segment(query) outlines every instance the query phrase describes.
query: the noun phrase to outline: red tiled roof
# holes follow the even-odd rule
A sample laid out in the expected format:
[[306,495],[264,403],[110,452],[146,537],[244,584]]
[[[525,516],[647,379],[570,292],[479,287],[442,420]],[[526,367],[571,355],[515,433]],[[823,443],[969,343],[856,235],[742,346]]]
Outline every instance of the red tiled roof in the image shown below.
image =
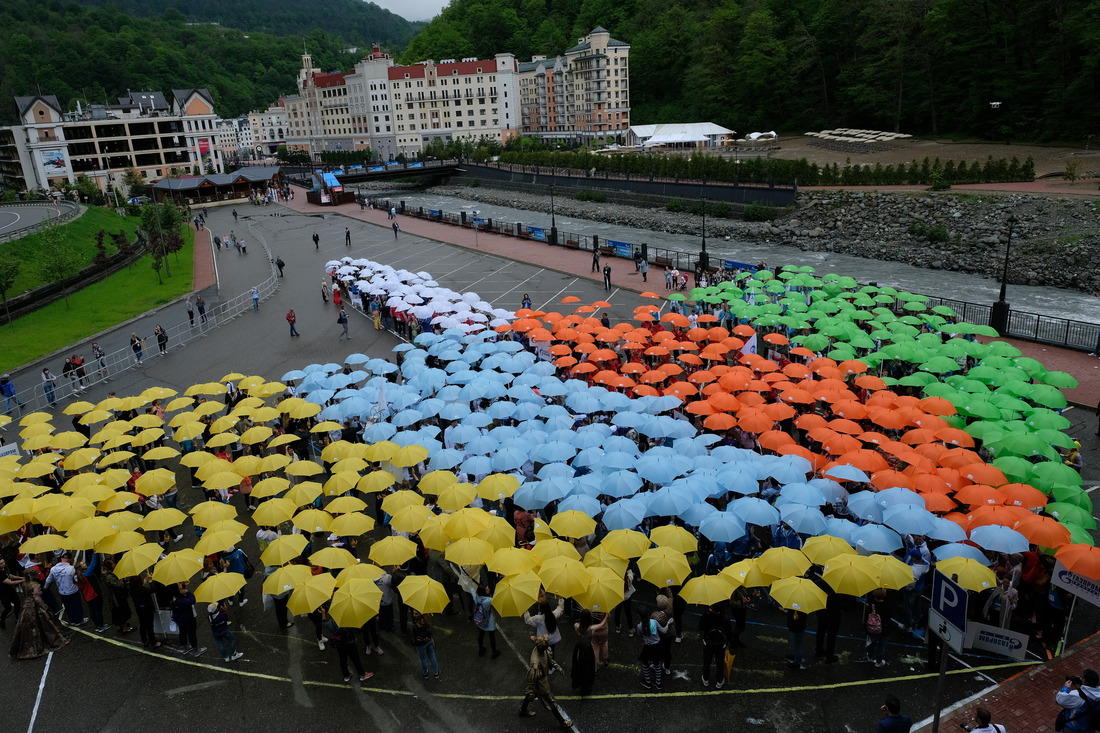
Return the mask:
[[318,73],[313,76],[314,84],[317,88],[325,88],[336,87],[345,85],[345,77],[353,72],[340,72],[331,74],[327,73]]
[[[458,75],[476,75],[479,67],[484,74],[495,73],[497,69],[495,59],[493,59],[449,63],[439,63],[435,64],[437,76],[452,76],[454,71],[457,70]],[[411,78],[425,78],[425,65],[421,64],[406,66],[396,66],[388,68],[388,78],[392,80],[404,79],[406,74]]]

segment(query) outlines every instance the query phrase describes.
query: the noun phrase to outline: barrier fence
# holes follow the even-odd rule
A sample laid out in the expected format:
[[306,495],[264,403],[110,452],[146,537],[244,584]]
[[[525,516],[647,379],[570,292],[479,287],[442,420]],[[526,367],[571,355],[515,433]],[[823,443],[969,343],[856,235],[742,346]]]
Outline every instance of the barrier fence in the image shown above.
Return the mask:
[[[60,368],[51,370],[57,381],[53,396],[55,403],[67,398],[78,398],[81,390],[106,382],[120,373],[139,366],[136,356],[129,344],[106,353],[101,359],[89,357],[92,339],[85,345],[72,351],[85,357],[85,376],[82,380],[61,374]],[[226,300],[207,306],[205,323],[196,310],[194,325],[188,320],[165,329],[168,337],[167,348],[171,350],[184,346],[250,310],[252,306],[250,290]],[[15,416],[33,411],[51,409],[39,366],[38,371],[21,375],[22,379],[36,378],[38,383],[18,391],[14,398],[4,398],[4,414]],[[270,276],[257,286],[261,302],[275,293],[278,288],[277,270],[272,262]],[[145,340],[142,361],[159,353],[156,337],[150,333],[138,335]],[[252,222],[247,221],[252,240],[260,243],[269,262],[273,260],[270,248],[264,237]],[[54,357],[63,361],[67,356],[63,353]],[[182,301],[178,301],[167,308],[179,307]]]

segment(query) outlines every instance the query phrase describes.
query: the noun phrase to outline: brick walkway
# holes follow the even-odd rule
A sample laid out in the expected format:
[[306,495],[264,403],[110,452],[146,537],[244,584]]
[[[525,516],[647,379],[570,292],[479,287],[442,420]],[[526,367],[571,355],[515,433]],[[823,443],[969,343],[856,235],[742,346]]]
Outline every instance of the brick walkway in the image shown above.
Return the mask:
[[[1067,651],[1061,658],[1049,663],[1032,667],[1006,680],[988,695],[962,706],[941,718],[940,731],[957,733],[962,723],[974,724],[974,711],[979,706],[987,708],[991,712],[993,722],[1003,724],[1009,733],[1044,733],[1054,730],[1054,721],[1060,709],[1053,698],[1068,676],[1079,675],[1085,668],[1100,669],[1100,635],[1094,635]],[[912,733],[928,733],[931,729],[931,723],[914,729]]]
[[193,292],[198,292],[216,284],[217,280],[215,272],[212,249],[212,237],[210,229],[206,228],[195,232],[193,256],[194,260],[193,277]]

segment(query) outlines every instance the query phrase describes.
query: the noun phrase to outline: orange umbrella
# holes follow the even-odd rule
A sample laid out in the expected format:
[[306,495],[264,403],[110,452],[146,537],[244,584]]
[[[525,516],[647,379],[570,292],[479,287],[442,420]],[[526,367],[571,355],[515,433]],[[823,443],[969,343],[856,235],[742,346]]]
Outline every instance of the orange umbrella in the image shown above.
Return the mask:
[[722,327],[713,327],[708,330],[708,340],[713,341],[720,341],[730,337],[730,332],[726,329]]
[[[865,453],[870,451],[862,450],[862,443],[854,437],[843,434],[835,433],[823,442],[822,446],[826,452],[832,455],[841,456],[857,453]],[[882,457],[875,453],[875,455],[879,457],[880,461]]]
[[644,297],[649,298],[658,299],[661,297],[654,292],[648,291],[640,293],[640,297]]
[[736,326],[732,329],[732,333],[743,338],[750,338],[756,334],[755,330],[746,324],[741,324]]
[[804,365],[796,363],[791,363],[784,366],[781,370],[784,374],[793,379],[805,379],[811,376],[811,371]]
[[576,365],[578,361],[575,357],[569,356],[565,356],[558,359],[554,361],[554,365],[562,368],[569,367]]
[[938,416],[916,411],[910,411],[911,415],[910,423],[919,427],[937,431],[941,429],[949,427],[946,421],[942,418]]
[[698,327],[688,329],[686,336],[693,341],[699,341],[705,339],[708,333],[707,328]]
[[698,394],[698,390],[695,386],[688,382],[683,381],[679,381],[671,384],[663,390],[663,394],[679,397],[682,399]]
[[954,522],[960,526],[965,531],[969,532],[970,526],[970,522],[968,516],[959,512],[951,512],[944,515],[944,518]]
[[678,365],[671,363],[665,363],[656,369],[672,376],[683,373],[683,368]]
[[971,484],[961,488],[954,493],[954,498],[958,501],[972,507],[976,506],[991,505],[1004,505],[1006,497],[995,488],[982,484]]
[[754,392],[742,392],[735,396],[743,406],[750,407],[759,407],[766,403],[762,395]]
[[637,362],[628,362],[620,367],[620,371],[625,374],[640,374],[648,371],[648,367],[641,363]]
[[881,454],[871,450],[863,449],[858,449],[843,454],[838,457],[837,463],[850,465],[866,472],[869,471],[873,472],[888,469],[888,464]]
[[882,390],[886,388],[886,383],[880,378],[876,376],[864,374],[855,380],[855,384],[858,386],[868,390]]
[[596,307],[589,305],[583,305],[575,309],[575,313],[592,313],[596,311]]
[[669,373],[659,370],[654,370],[652,371],[648,371],[640,376],[639,381],[645,384],[652,384],[661,382],[669,378]]
[[548,351],[551,355],[558,356],[564,356],[572,353],[572,349],[567,345],[558,343],[551,346]]
[[919,428],[908,430],[908,431],[901,436],[901,441],[913,445],[931,442],[937,439],[935,431]]
[[816,355],[812,351],[804,347],[794,347],[788,352],[792,355],[800,356],[806,358],[811,359]]
[[782,398],[784,401],[798,404],[812,404],[815,400],[814,396],[805,390],[796,388],[784,391]]
[[896,411],[891,409],[878,408],[868,410],[870,421],[877,425],[886,429],[900,429],[906,426],[906,422]]
[[942,477],[934,473],[920,473],[912,477],[915,490],[923,494],[929,494],[933,493],[945,495],[952,492],[953,490]]
[[660,393],[653,387],[646,385],[639,385],[634,388],[634,394],[640,396],[660,396]]
[[731,415],[724,413],[718,413],[708,416],[703,423],[704,427],[710,430],[722,431],[730,429],[737,424],[737,420]]
[[578,353],[586,354],[590,354],[600,349],[594,343],[588,342],[583,342],[585,343],[580,343],[575,347],[574,351]]
[[535,341],[551,341],[554,337],[552,333],[544,328],[539,328],[529,331],[527,335],[530,340]]
[[688,381],[694,384],[703,384],[714,381],[718,378],[712,372],[705,370],[702,370],[695,372],[688,377]]
[[853,400],[843,400],[832,403],[831,408],[833,413],[849,420],[858,420],[865,419],[868,415],[867,409],[863,404]]
[[868,370],[868,365],[865,363],[858,360],[844,360],[837,365],[839,369],[846,374],[862,374]]
[[693,354],[681,354],[676,358],[680,361],[686,364],[695,365],[702,365],[703,361],[701,358]]
[[[787,433],[780,430],[769,430],[759,435],[758,441],[761,446],[769,450],[778,451],[782,446],[795,443],[794,439]],[[704,422],[705,427],[707,422]]]
[[969,513],[967,517],[970,529],[980,526],[991,525],[1001,525],[1010,527],[1035,515],[1021,507],[997,505],[984,505]]
[[939,397],[930,397],[919,400],[918,405],[922,410],[933,415],[947,416],[956,414],[956,409],[954,405],[946,399]]
[[934,434],[937,439],[946,443],[966,448],[974,447],[975,443],[974,438],[961,429],[947,427],[936,430]]
[[666,356],[670,353],[669,349],[663,346],[654,346],[645,350],[644,354],[648,356]]
[[770,344],[779,345],[788,345],[789,341],[786,336],[776,333],[771,333],[763,335],[763,341]]
[[565,296],[560,302],[563,304],[580,302],[580,298],[576,296]]
[[881,490],[886,488],[899,487],[910,489],[914,489],[914,484],[911,478],[900,472],[888,469],[875,472],[871,478],[872,485]]
[[866,431],[856,437],[862,442],[880,446],[891,441],[887,436],[881,433],[870,431]]
[[618,355],[613,350],[607,349],[597,349],[590,354],[589,359],[596,361],[610,361],[618,358]]
[[1041,491],[1030,485],[1018,483],[1012,483],[1001,486],[997,489],[1004,498],[1004,505],[1021,506],[1028,509],[1045,507],[1049,498]]
[[1045,547],[1059,547],[1070,541],[1070,531],[1056,520],[1050,517],[1032,515],[1032,517],[1022,520],[1013,528],[1024,535],[1030,543],[1036,544]]
[[728,412],[740,409],[741,404],[736,397],[728,393],[720,392],[711,395],[707,398],[707,402],[717,410]]
[[1062,546],[1055,554],[1065,567],[1073,572],[1083,575],[1094,580],[1100,580],[1100,548],[1095,547],[1084,544],[1071,544]]
[[598,308],[608,308],[612,307],[612,303],[602,300],[596,300],[592,305]]
[[571,372],[579,374],[590,373],[595,372],[597,369],[595,365],[587,362],[584,362],[572,367]]
[[976,483],[984,483],[993,486],[999,486],[1009,482],[1001,471],[994,466],[983,463],[974,463],[963,466],[959,469],[960,475]]
[[829,427],[836,432],[843,433],[849,435],[858,435],[864,432],[862,426],[852,420],[846,419],[834,419],[829,422]]
[[806,413],[795,419],[795,424],[798,428],[809,431],[818,428],[824,428],[827,424],[827,420],[822,416],[815,413]]
[[690,325],[690,321],[688,317],[682,314],[673,312],[669,312],[661,316],[660,321],[668,323],[676,327],[686,328]]
[[718,410],[708,401],[702,400],[698,400],[690,403],[686,408],[686,412],[697,415],[706,415],[723,414]]
[[933,492],[920,492],[920,496],[925,500],[925,507],[928,511],[935,512],[949,512],[954,510],[958,507],[955,501],[945,494]]
[[756,408],[746,410],[742,410],[739,414],[738,425],[744,430],[753,433],[762,433],[772,428],[775,421],[763,411]]
[[718,321],[719,319],[715,316],[711,314],[702,314],[696,318],[697,323],[713,323]]
[[782,403],[770,403],[764,405],[761,409],[770,417],[774,420],[779,421],[789,419],[795,415],[796,411],[789,405]]

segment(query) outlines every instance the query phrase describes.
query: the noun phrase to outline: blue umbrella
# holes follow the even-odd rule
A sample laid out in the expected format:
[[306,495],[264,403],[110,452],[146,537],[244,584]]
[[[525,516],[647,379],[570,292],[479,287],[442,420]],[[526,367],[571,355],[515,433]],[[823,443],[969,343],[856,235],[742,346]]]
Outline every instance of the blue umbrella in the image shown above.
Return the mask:
[[751,472],[751,468],[742,464],[730,464],[725,468],[719,471],[716,477],[718,484],[727,490],[740,495],[752,494],[758,492],[760,487],[755,474]]
[[671,490],[666,486],[651,494],[649,500],[646,516],[678,516],[698,500],[688,492]]
[[603,440],[602,444],[605,449],[609,451],[620,451],[630,453],[638,453],[638,445],[631,440],[623,436],[609,435]]
[[449,376],[447,381],[452,384],[460,385],[464,385],[479,379],[484,379],[483,375],[487,373],[466,368],[454,373]]
[[496,452],[492,457],[492,466],[494,472],[506,472],[519,469],[528,459],[528,454],[524,451],[513,448],[502,448]]
[[490,405],[486,412],[491,417],[496,420],[501,420],[511,418],[515,413],[517,408],[516,404],[508,401],[497,401]]
[[307,375],[305,371],[301,370],[290,370],[281,377],[281,381],[286,382],[305,378]]
[[473,454],[477,454],[486,455],[499,449],[501,442],[491,435],[479,435],[465,444],[466,450]]
[[392,352],[405,352],[417,349],[413,344],[407,343],[401,343],[392,348]]
[[343,408],[342,404],[334,404],[322,409],[318,416],[322,420],[341,420],[343,417]]
[[455,401],[460,399],[461,387],[458,385],[447,385],[435,392],[434,398],[442,402],[448,402]]
[[825,503],[825,497],[820,488],[806,483],[791,483],[782,487],[780,495],[776,500],[776,505],[787,504],[799,504],[814,507],[819,507]]
[[606,453],[602,448],[588,448],[577,453],[570,463],[575,467],[597,467],[601,465],[601,462]]
[[609,434],[606,430],[607,426],[599,424],[585,426],[574,432],[570,442],[579,449],[592,448],[602,446]]
[[347,364],[363,364],[369,361],[371,357],[365,355],[360,353],[353,353],[345,358],[344,363]]
[[364,440],[371,443],[379,442],[390,439],[396,432],[396,427],[387,422],[379,422],[366,428],[363,433]]
[[545,463],[550,463],[564,461],[572,459],[576,454],[576,450],[571,444],[560,442],[548,442],[541,445],[534,445],[531,451],[531,456],[534,461]]
[[307,401],[322,405],[331,399],[335,395],[335,391],[330,389],[317,389],[309,392],[305,397]]
[[591,413],[601,410],[601,401],[597,395],[584,392],[570,394],[566,399],[566,404],[569,409],[579,413]]
[[618,501],[610,505],[605,509],[602,519],[603,524],[610,530],[635,528],[639,524],[646,515],[646,507],[645,502],[635,498],[631,498]]
[[659,484],[665,484],[669,483],[678,476],[690,469],[690,459],[685,458],[679,459],[644,456],[635,463],[635,471],[648,481]]
[[389,421],[399,427],[407,427],[425,418],[424,415],[416,409],[405,409],[393,416]]
[[860,482],[867,482],[871,479],[866,473],[850,465],[839,465],[828,469],[825,473],[826,476],[835,478]]
[[539,416],[548,419],[558,417],[572,418],[570,414],[566,408],[560,405],[554,404],[550,404],[545,406],[539,411]]
[[481,476],[492,472],[492,462],[489,457],[480,455],[468,458],[460,464],[460,470],[473,476]]
[[954,522],[948,519],[940,517],[933,517],[934,528],[926,534],[930,538],[946,542],[961,542],[967,539],[966,531],[960,526]]
[[483,412],[474,412],[462,418],[462,424],[477,427],[486,427],[493,422],[493,418]]
[[536,474],[540,480],[548,480],[560,478],[572,479],[576,471],[570,465],[563,463],[550,463],[541,467]]
[[444,449],[433,454],[429,457],[428,469],[432,471],[437,470],[444,470],[453,468],[464,461],[465,455],[463,451],[452,449]]
[[616,497],[632,496],[641,488],[643,481],[641,477],[630,471],[619,470],[604,474],[601,489],[601,493]]
[[582,494],[573,494],[562,499],[558,506],[558,511],[576,510],[593,517],[598,516],[603,509],[599,501],[592,497]]
[[879,524],[868,524],[857,528],[851,532],[851,544],[871,553],[892,553],[900,549],[903,545],[901,538],[895,531]]
[[811,486],[813,486],[821,490],[827,502],[835,504],[846,501],[848,497],[848,492],[838,483],[829,479],[820,478],[816,478],[806,482]]
[[504,396],[507,391],[503,384],[494,380],[483,380],[485,381],[472,382],[464,386],[459,392],[460,398],[467,401],[481,399],[498,399]]
[[520,402],[517,407],[513,417],[517,420],[522,421],[531,420],[537,416],[541,407],[538,403],[532,402]]
[[923,508],[911,505],[899,504],[887,508],[883,514],[883,523],[902,534],[929,535],[935,527],[934,516]]
[[470,414],[471,410],[469,404],[464,402],[452,402],[444,405],[439,411],[439,417],[445,420],[458,420]]
[[791,455],[783,456],[761,456],[758,460],[759,465],[758,474],[762,477],[769,476],[774,478],[782,484],[801,482],[805,481],[807,475],[813,471],[812,465],[804,457]]
[[941,546],[931,551],[937,560],[944,560],[956,557],[965,557],[974,560],[988,567],[992,563],[987,556],[978,548],[972,545],[955,542]]
[[992,525],[978,526],[970,531],[970,540],[985,550],[1009,554],[1026,552],[1029,548],[1028,540],[1020,533],[1007,527]]
[[847,506],[850,513],[855,516],[866,521],[879,522],[882,520],[882,506],[877,502],[875,493],[871,491],[862,491],[851,495],[848,500]]
[[632,409],[632,400],[624,394],[616,392],[609,392],[601,397],[601,402],[605,411],[620,411]]
[[692,505],[680,514],[680,518],[687,524],[692,526],[699,527],[706,518],[713,514],[720,513],[718,509],[711,504],[704,502],[699,502]]
[[825,532],[826,527],[824,515],[815,507],[811,507],[799,504],[787,504],[780,507],[781,519],[800,534],[816,536]]
[[640,413],[627,411],[616,413],[611,420],[611,424],[621,427],[636,428],[644,424],[649,420],[649,416],[644,415]]
[[848,520],[837,517],[826,517],[826,527],[823,533],[832,536],[843,539],[853,545],[852,532],[857,528],[855,524]]
[[440,410],[445,406],[446,401],[434,397],[423,400],[414,407],[426,417],[438,415]]
[[715,542],[733,542],[747,535],[747,526],[738,515],[728,512],[717,511],[704,518],[698,526],[700,534]]
[[418,334],[413,340],[413,342],[418,345],[425,346],[429,346],[442,340],[443,340],[443,336],[428,331]]
[[606,469],[629,469],[634,466],[638,459],[633,454],[620,451],[607,451],[603,456],[602,462],[599,464]]
[[538,481],[525,483],[518,488],[513,497],[516,504],[528,509],[541,509],[551,502],[565,497],[570,491],[572,487],[571,482],[557,479],[552,481]]
[[502,443],[520,436],[519,430],[514,426],[509,425],[507,426],[498,426],[493,428],[489,431],[488,435],[499,443]]
[[772,526],[779,521],[780,513],[774,506],[759,498],[746,496],[738,498],[729,504],[728,511],[733,512],[747,523],[762,526]]
[[880,491],[875,494],[877,502],[884,507],[891,507],[899,505],[909,505],[918,507],[923,509],[925,506],[925,500],[919,493],[902,487],[892,487]]
[[[483,436],[477,427],[466,424],[460,424],[449,428],[445,432],[447,439],[454,444],[467,444]],[[497,443],[494,439],[492,442],[494,449]],[[485,451],[471,450],[471,452],[483,452]]]
[[365,366],[366,370],[374,374],[387,374],[392,373],[398,370],[397,365],[382,359],[375,358],[368,361]]

